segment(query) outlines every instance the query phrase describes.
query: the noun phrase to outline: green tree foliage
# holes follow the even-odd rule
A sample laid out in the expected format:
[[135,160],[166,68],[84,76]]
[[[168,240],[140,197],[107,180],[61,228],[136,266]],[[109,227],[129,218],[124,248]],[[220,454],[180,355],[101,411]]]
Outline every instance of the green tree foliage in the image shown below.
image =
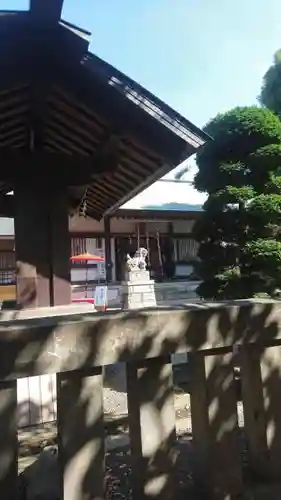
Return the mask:
[[281,283],[281,121],[270,110],[258,107],[238,107],[226,113],[217,115],[204,129],[214,139],[204,146],[197,155],[198,172],[195,178],[195,186],[197,190],[208,193],[208,198],[205,203],[203,215],[194,227],[194,237],[201,243],[199,253],[200,261],[197,271],[202,280],[198,292],[201,297],[216,299],[244,298],[262,294],[272,295]]
[[263,82],[260,97],[260,102],[269,109],[281,117],[281,50],[278,50],[275,54],[273,63],[267,71],[263,78]]

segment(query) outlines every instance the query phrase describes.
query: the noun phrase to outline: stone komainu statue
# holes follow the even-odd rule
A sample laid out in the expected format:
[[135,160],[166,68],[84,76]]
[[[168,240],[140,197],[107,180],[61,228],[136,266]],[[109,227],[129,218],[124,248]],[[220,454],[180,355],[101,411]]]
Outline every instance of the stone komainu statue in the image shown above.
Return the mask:
[[144,248],[139,248],[135,253],[134,257],[131,258],[129,254],[127,254],[127,270],[129,271],[146,270],[146,260],[148,253],[148,251]]

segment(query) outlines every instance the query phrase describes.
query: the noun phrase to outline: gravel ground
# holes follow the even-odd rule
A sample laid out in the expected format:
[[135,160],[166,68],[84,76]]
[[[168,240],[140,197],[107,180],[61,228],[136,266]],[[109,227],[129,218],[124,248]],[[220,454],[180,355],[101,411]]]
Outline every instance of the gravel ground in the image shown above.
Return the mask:
[[[126,415],[114,414],[112,412],[106,415],[105,421],[107,437],[106,442],[106,491],[105,500],[132,500],[132,471]],[[179,487],[178,500],[185,498],[192,500],[201,500],[193,491],[191,466],[193,453],[192,446],[190,408],[188,394],[175,394],[177,440],[174,446],[177,453],[176,479]],[[20,450],[19,471],[23,470],[31,464],[46,446],[56,444],[56,423],[51,423],[43,426],[19,432]],[[242,404],[238,402],[238,421],[240,429],[240,436],[241,458],[243,465],[247,489],[240,500],[281,500],[281,488],[279,484],[271,486],[265,485],[250,485],[247,470],[247,451],[245,447],[245,440],[243,434],[243,409]],[[119,408],[125,409],[125,399],[121,395]],[[108,402],[113,395],[108,392]]]
[[[132,500],[132,466],[129,446],[126,445],[106,453],[105,496],[105,500]],[[177,454],[176,471],[176,483],[178,487],[177,494],[178,500],[184,499],[195,500],[205,500],[205,497],[198,496],[194,491],[192,476],[192,461],[193,457],[192,440],[190,435],[182,435],[177,437],[174,447]],[[247,486],[243,495],[240,500],[281,500],[281,489],[279,484],[270,486],[265,484],[257,485],[251,485],[247,479],[247,474],[245,474]],[[245,454],[243,438],[241,434],[241,456],[244,466],[244,473],[247,472],[247,457]]]
[[[131,485],[131,462],[127,421],[127,415],[128,411],[126,389],[125,373],[121,365],[116,365],[109,368],[106,375],[106,381],[104,389],[104,405],[106,432],[106,500],[132,499]],[[192,500],[192,479],[191,470],[192,452],[190,399],[189,394],[182,391],[176,390],[174,394],[174,403],[175,407],[177,439],[175,446],[178,455],[177,464],[177,482],[185,497],[188,490],[188,498]],[[55,422],[29,429],[19,431],[20,450],[19,471],[23,470],[32,463],[45,446],[56,445],[57,437],[57,431]],[[243,409],[242,404],[238,403],[238,417],[239,427],[243,427]]]
[[[106,457],[106,500],[116,500],[121,499],[132,500],[131,478],[131,460],[129,448],[127,447],[121,450],[117,450],[112,453],[108,453]],[[174,446],[178,454],[176,473],[177,474],[176,481],[183,494],[192,489],[192,476],[190,471],[191,467],[190,461],[192,454],[191,448],[192,448],[191,439],[182,437],[178,439]]]

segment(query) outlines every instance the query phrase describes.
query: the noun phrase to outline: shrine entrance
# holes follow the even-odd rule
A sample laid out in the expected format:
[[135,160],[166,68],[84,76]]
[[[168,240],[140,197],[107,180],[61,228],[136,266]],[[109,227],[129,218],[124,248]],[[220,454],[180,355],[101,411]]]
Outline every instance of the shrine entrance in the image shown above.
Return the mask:
[[172,254],[172,251],[170,247],[169,237],[166,235],[155,234],[146,236],[140,236],[139,241],[136,236],[125,236],[117,237],[115,241],[115,252],[116,274],[116,280],[119,282],[123,280],[124,270],[124,265],[126,261],[126,255],[128,254],[132,257],[136,251],[139,245],[145,248],[149,251],[148,260],[147,264],[153,278],[159,281],[165,280],[167,278],[165,274],[165,261],[171,258]]
[[[195,151],[208,137],[193,125],[126,76],[89,51],[90,33],[61,19],[63,0],[30,0],[30,9],[25,12],[1,12],[0,25],[0,215],[15,218],[15,229],[17,296],[18,306],[24,308],[68,304],[71,299],[70,266],[70,249],[68,218],[70,213],[78,213],[82,216],[108,220],[107,216]],[[107,276],[110,276],[110,251],[106,245]]]

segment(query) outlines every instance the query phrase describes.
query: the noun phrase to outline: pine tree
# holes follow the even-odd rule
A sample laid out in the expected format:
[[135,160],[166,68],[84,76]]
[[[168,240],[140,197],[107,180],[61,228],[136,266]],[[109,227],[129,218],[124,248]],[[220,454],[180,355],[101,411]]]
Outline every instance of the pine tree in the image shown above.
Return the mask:
[[215,299],[225,299],[253,297],[259,294],[272,295],[281,284],[281,122],[272,112],[265,108],[253,107],[238,107],[224,114],[220,114],[208,123],[204,130],[213,137],[213,141],[208,142],[197,155],[198,172],[195,178],[195,187],[200,191],[209,193],[202,217],[194,227],[194,237],[201,243],[199,253],[200,261],[197,271],[202,280],[198,292],[201,297]]
[[279,49],[274,55],[273,64],[269,68],[265,74],[263,80],[261,92],[259,98],[260,102],[269,109],[280,117],[281,115],[281,50]]

